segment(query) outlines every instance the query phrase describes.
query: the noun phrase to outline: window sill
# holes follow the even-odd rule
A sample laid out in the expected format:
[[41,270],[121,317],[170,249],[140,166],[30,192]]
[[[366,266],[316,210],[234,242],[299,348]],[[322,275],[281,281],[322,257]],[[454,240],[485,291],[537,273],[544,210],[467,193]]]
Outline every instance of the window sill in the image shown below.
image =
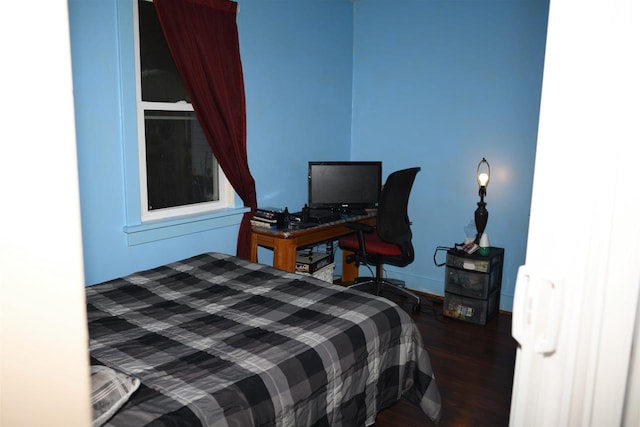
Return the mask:
[[249,212],[251,208],[245,207],[239,208],[229,208],[205,214],[193,215],[167,220],[151,221],[136,225],[127,225],[123,229],[127,236],[128,246],[132,246],[185,235],[220,228],[239,225],[245,212]]

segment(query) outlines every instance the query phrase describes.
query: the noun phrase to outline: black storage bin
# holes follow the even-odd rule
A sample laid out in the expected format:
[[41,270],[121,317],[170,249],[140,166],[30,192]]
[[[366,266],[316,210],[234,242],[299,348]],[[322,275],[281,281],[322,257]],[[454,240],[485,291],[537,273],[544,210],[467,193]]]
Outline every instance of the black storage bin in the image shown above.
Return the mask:
[[447,253],[445,273],[445,300],[443,310],[445,316],[483,325],[498,311],[499,305],[504,255],[504,249],[492,247],[488,255],[468,254],[462,251],[450,250]]

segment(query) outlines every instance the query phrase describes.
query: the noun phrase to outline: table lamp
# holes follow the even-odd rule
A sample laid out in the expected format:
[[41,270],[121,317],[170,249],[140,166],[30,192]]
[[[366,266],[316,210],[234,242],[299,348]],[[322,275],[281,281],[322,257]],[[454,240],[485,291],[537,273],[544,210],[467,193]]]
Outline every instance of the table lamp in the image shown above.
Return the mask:
[[480,201],[476,210],[474,215],[477,233],[475,241],[476,245],[480,243],[480,239],[486,227],[488,220],[488,213],[484,199],[490,178],[490,168],[488,163],[484,157],[479,163],[477,168],[477,172],[476,176],[479,187],[479,191]]

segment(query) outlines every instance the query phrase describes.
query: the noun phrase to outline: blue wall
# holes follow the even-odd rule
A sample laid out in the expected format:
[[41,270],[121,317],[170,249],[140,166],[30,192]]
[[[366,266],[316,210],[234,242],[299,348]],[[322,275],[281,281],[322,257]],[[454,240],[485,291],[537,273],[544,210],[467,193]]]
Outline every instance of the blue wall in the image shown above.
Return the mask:
[[241,0],[238,23],[246,91],[249,162],[256,182],[259,206],[287,206],[293,210],[300,210],[307,198],[307,161],[312,160],[348,160],[350,155],[351,124],[353,17],[351,3],[347,0],[316,1],[312,0]]
[[[488,230],[493,245],[506,247],[507,263],[504,279],[503,308],[510,310],[516,267],[524,262],[548,4],[545,0],[456,2],[412,0],[394,1],[372,0],[239,0],[238,24],[246,90],[249,165],[256,181],[259,205],[300,208],[306,200],[306,169],[308,160],[382,159],[386,174],[402,167],[422,165],[410,204],[418,260],[404,270],[390,270],[390,275],[404,278],[411,288],[442,295],[444,270],[434,267],[431,257],[436,246],[463,240],[463,227],[470,221],[478,199],[473,172],[483,155],[491,162],[492,176],[487,199],[490,214]],[[131,230],[148,232],[139,222],[136,151],[135,92],[133,69],[132,7],[130,0],[69,0],[86,281],[90,285],[208,250],[236,253],[237,216],[208,218],[206,230],[188,230],[186,236],[161,235],[133,245]],[[271,262],[269,251],[260,250],[260,262]]]
[[[404,167],[421,166],[412,194],[410,208],[417,258],[413,264],[403,269],[388,268],[389,276],[404,279],[409,287],[442,296],[444,268],[435,266],[433,256],[436,246],[450,246],[465,239],[464,228],[472,219],[479,200],[475,173],[478,162],[484,157],[490,162],[492,173],[486,199],[489,216],[487,230],[492,245],[506,248],[501,307],[511,311],[517,268],[524,263],[528,225],[543,66],[548,2],[544,0],[518,1],[440,1],[406,0],[399,2],[368,0],[356,4],[354,27],[354,83],[352,157],[376,157],[384,160],[385,174]],[[438,261],[444,261],[444,253],[439,253]]]

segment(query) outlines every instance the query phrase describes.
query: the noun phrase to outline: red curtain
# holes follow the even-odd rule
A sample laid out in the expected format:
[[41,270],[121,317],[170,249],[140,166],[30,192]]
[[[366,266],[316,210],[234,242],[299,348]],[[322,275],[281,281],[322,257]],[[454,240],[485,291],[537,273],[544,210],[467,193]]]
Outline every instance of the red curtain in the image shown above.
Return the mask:
[[257,206],[255,182],[249,170],[246,146],[246,118],[244,84],[236,19],[237,3],[227,0],[154,0],[156,11],[172,56],[185,85],[196,115],[216,158],[229,181],[246,206],[251,207],[251,212],[245,214],[241,223],[237,246],[237,255],[248,260],[250,249],[250,219]]

